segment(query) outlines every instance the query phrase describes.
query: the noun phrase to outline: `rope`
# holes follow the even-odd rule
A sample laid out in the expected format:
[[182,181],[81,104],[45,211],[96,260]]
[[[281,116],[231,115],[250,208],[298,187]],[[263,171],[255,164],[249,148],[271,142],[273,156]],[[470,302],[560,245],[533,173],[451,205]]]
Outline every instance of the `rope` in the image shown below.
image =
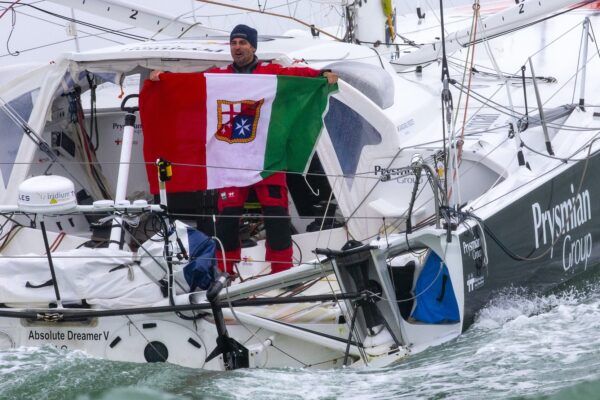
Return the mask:
[[20,3],[21,0],[18,0],[11,2],[9,6],[0,14],[0,19],[10,10],[14,11],[13,8],[13,7],[19,3]]
[[[460,92],[455,117],[453,121],[453,126],[451,130],[451,148],[457,150],[450,153],[454,156],[452,160],[454,167],[452,173],[452,184],[449,188],[447,198],[452,198],[454,183],[458,189],[457,198],[457,204],[462,203],[461,198],[460,182],[458,172],[462,159],[462,152],[464,141],[464,135],[466,126],[468,106],[469,102],[471,86],[473,74],[469,72],[466,94],[462,127],[458,142],[455,138],[456,124],[458,120],[458,115],[460,107],[463,91]],[[474,39],[477,33],[477,26],[480,8],[479,0],[474,0],[473,7],[473,15],[471,27],[471,38]],[[469,70],[473,69],[475,54],[475,45],[468,47],[465,63],[465,68],[463,74],[462,86],[464,86],[465,78],[467,74],[467,63],[470,58],[470,66]]]
[[331,34],[321,29],[317,28],[313,25],[294,17],[263,10],[258,10],[246,7],[235,5],[230,4],[226,4],[221,2],[209,0],[195,0],[202,3],[212,4],[225,7],[235,9],[272,16],[280,18],[287,19],[294,21],[304,26],[315,30],[322,34],[331,38],[338,41],[342,41],[342,39]]

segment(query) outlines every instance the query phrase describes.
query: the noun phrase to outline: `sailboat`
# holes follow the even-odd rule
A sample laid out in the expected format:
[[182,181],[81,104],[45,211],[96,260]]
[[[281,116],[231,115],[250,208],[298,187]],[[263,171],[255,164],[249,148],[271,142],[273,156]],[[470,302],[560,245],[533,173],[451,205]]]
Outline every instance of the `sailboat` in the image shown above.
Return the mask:
[[[331,96],[319,141],[306,178],[299,176],[290,186],[295,266],[285,272],[266,274],[260,216],[249,206],[244,225],[246,235],[237,280],[207,271],[208,286],[192,289],[184,271],[195,261],[212,260],[210,225],[215,212],[214,193],[169,194],[167,181],[163,199],[151,197],[147,175],[142,150],[143,137],[135,96],[151,70],[158,69],[186,73],[229,64],[228,37],[201,27],[170,26],[182,31],[197,29],[201,38],[163,40],[67,54],[52,64],[6,74],[0,89],[2,235],[0,246],[0,349],[48,344],[113,360],[174,363],[195,368],[229,370],[238,368],[384,366],[459,336],[495,294],[509,286],[539,291],[549,290],[598,265],[598,180],[592,177],[599,164],[597,83],[585,74],[600,61],[592,43],[597,16],[585,5],[563,0],[528,0],[498,5],[487,13],[478,6],[440,15],[443,27],[419,10],[414,16],[400,18],[402,33],[397,35],[389,2],[352,3],[346,6],[347,31],[343,41],[325,37],[327,32],[260,37],[258,58],[288,66],[296,62],[318,69],[332,69],[340,75],[339,91]],[[127,95],[119,108],[104,97],[122,89]],[[121,10],[141,16],[146,10]]]

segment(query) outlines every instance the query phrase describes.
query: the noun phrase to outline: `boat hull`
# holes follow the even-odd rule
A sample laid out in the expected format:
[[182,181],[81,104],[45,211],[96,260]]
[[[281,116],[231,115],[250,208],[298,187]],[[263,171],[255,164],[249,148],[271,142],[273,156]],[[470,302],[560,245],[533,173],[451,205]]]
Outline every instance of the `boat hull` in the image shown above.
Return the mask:
[[[537,292],[546,291],[586,271],[596,267],[600,262],[600,225],[596,221],[600,212],[600,182],[592,173],[600,168],[600,155],[596,154],[587,161],[577,162],[520,198],[501,208],[498,212],[483,220],[481,225],[471,230],[466,230],[459,235],[464,269],[465,301],[464,305],[465,327],[469,325],[478,311],[499,291],[508,287],[520,287]],[[485,245],[482,240],[481,226],[485,231]],[[484,256],[487,256],[488,264],[484,267]],[[535,181],[527,184],[534,185]]]
[[[172,313],[81,319],[81,322],[58,322],[31,320],[23,318],[0,318],[0,350],[22,347],[52,346],[65,351],[84,351],[91,356],[116,361],[145,363],[150,362],[167,362],[187,367],[211,370],[224,370],[223,356],[208,357],[217,345],[217,331],[212,318],[205,316],[194,321],[181,319]],[[278,368],[287,366],[324,368],[340,367],[344,357],[343,351],[338,351],[247,324],[241,325],[232,318],[225,319],[230,336],[244,345],[244,367],[255,368],[261,367]],[[336,324],[299,324],[304,328],[336,335],[340,327]],[[248,329],[256,333],[251,336]],[[343,348],[342,338],[339,347]]]

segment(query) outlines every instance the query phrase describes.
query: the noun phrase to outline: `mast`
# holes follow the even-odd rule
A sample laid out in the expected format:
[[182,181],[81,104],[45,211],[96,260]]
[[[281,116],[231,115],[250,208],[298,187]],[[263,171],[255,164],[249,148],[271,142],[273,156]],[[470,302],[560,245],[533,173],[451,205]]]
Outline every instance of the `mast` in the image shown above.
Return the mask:
[[395,10],[391,0],[355,0],[346,6],[347,32],[346,41],[362,44],[367,44],[377,48],[380,45],[388,45],[394,41],[395,37]]
[[[442,115],[443,146],[447,155],[444,158],[444,171],[445,175],[444,184],[445,197],[449,199],[448,182],[448,162],[449,158],[452,159],[451,154],[454,150],[452,145],[447,146],[447,135],[451,135],[452,118],[453,106],[452,95],[449,89],[449,84],[450,78],[447,60],[446,43],[444,36],[445,31],[444,18],[443,0],[439,0],[440,14],[440,19],[442,59],[441,72],[442,91],[441,95]],[[454,168],[458,169],[457,164]]]

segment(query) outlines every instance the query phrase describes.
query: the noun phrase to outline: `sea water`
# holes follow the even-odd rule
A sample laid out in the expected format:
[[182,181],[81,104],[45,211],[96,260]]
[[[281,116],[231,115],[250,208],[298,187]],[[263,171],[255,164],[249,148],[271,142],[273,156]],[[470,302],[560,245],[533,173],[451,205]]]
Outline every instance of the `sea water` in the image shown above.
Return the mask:
[[532,295],[517,289],[511,289],[497,296],[478,316],[466,333],[453,341],[407,358],[396,365],[382,369],[309,370],[303,369],[241,370],[230,372],[212,372],[190,369],[168,364],[142,364],[115,362],[92,358],[81,352],[65,352],[52,347],[24,348],[0,352],[0,399],[152,400],[157,399],[447,399],[600,399],[600,278],[543,295]]

